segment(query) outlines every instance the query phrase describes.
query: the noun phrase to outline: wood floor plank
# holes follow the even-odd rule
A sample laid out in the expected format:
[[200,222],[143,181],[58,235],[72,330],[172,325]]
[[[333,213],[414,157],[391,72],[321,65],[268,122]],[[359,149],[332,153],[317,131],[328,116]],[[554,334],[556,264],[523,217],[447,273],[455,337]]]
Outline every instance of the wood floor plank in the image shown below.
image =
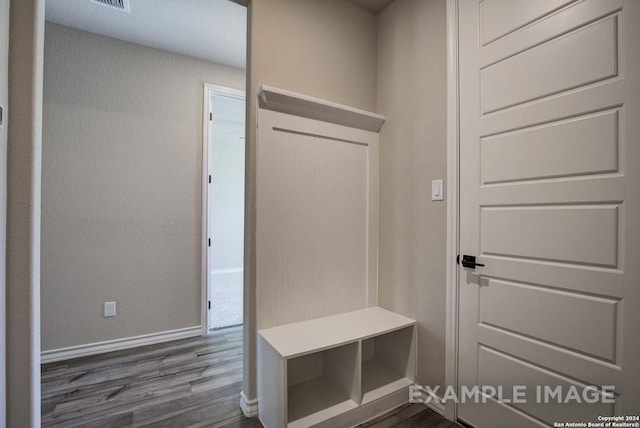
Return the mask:
[[379,417],[359,425],[355,428],[450,428],[462,428],[461,426],[444,418],[439,414],[422,404],[418,404],[414,403],[401,406]]
[[108,416],[99,420],[95,421],[90,424],[91,428],[126,428],[133,427],[133,413],[126,413],[113,416]]
[[236,396],[235,398],[211,404],[205,404],[181,413],[169,418],[166,418],[148,425],[143,425],[140,427],[166,428],[185,427],[194,428],[210,426],[216,422],[224,420],[234,416],[238,416],[242,413]]
[[149,425],[165,419],[172,418],[178,415],[196,408],[207,405],[212,405],[226,400],[241,388],[242,383],[238,382],[233,384],[196,394],[191,394],[180,399],[172,400],[152,406],[148,406],[134,411],[134,423],[138,426]]
[[357,428],[371,427],[380,428],[389,428],[394,427],[404,421],[425,410],[424,406],[414,405],[407,404],[407,405],[399,407],[379,417],[357,426]]
[[218,388],[222,386],[233,384],[237,379],[242,377],[242,369],[238,369],[224,374],[220,374],[206,378],[195,380],[191,383],[191,389],[194,393],[198,393]]

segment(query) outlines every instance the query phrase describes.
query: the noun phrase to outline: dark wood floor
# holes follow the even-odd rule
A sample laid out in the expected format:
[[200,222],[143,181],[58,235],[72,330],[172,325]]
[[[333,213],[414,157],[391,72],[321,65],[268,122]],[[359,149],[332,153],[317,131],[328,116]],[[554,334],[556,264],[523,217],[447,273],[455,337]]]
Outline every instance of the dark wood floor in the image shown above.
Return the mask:
[[[239,397],[242,385],[242,326],[215,331],[210,337],[189,339],[43,365],[42,370],[42,427],[90,427],[94,428],[155,427],[185,428],[190,427],[227,427],[250,428],[262,426],[258,420],[244,418],[239,407]],[[415,404],[405,406],[359,427],[376,428],[400,427],[405,428],[451,428],[458,427],[422,405]]]
[[42,427],[73,427],[80,426],[103,427],[214,427],[221,426],[254,427],[261,426],[256,419],[245,419],[239,407],[239,397],[242,383],[242,327],[235,327],[214,332],[210,337],[190,339],[44,365],[42,369]]
[[358,426],[357,428],[462,428],[461,426],[444,418],[439,414],[421,404],[407,404],[378,418]]

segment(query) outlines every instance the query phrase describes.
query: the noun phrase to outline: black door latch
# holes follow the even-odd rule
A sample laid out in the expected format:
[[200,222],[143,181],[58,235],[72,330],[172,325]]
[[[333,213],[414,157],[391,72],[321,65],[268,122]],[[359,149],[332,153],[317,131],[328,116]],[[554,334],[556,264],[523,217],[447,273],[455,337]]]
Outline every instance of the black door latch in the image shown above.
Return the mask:
[[468,268],[475,269],[476,266],[484,267],[485,265],[484,264],[476,263],[476,258],[475,256],[463,255],[462,262],[463,267]]

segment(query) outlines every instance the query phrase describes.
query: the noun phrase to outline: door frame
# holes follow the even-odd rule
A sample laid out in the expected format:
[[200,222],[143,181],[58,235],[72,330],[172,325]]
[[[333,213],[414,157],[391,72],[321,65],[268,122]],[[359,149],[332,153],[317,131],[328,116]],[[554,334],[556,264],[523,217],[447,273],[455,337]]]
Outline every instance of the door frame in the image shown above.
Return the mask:
[[212,109],[210,98],[214,94],[246,100],[246,93],[240,90],[208,83],[204,83],[203,88],[203,121],[202,166],[202,231],[201,254],[201,333],[203,337],[209,334],[209,308],[210,294],[209,273],[210,269],[209,262],[209,247],[208,243],[209,235],[208,209],[209,203],[209,182],[210,168],[209,161],[211,129],[210,125],[211,121],[210,116]]
[[[9,61],[8,57],[9,45],[9,0],[0,0],[0,74],[2,78],[0,82],[0,187],[0,347],[3,351],[0,355],[0,402],[6,403],[6,228],[7,208],[6,204],[7,194],[7,142],[8,132],[7,119],[8,97],[8,77]],[[6,426],[6,406],[1,406],[0,411],[0,426]]]
[[[445,345],[445,387],[451,386],[458,392],[459,307],[459,272],[457,262],[459,246],[459,71],[458,67],[459,57],[458,0],[446,0],[447,85],[447,183],[446,190],[447,222],[446,242],[446,322]],[[457,421],[458,405],[452,399],[444,402],[445,416],[448,420]]]

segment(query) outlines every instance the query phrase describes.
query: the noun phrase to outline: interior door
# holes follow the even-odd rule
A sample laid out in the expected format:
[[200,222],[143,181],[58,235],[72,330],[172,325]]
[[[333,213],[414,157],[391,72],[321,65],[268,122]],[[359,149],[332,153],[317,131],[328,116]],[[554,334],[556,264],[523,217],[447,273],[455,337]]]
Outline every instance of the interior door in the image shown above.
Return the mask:
[[[640,118],[639,101],[640,1],[618,0],[460,0],[459,5],[460,132],[460,255],[478,256],[475,268],[460,266],[459,393],[474,386],[503,387],[501,395],[488,388],[479,401],[469,400],[458,408],[459,418],[477,427],[524,427],[553,426],[553,422],[595,422],[600,415],[637,414],[640,401],[640,349],[638,337],[640,306],[640,250]],[[613,397],[602,392],[610,386],[616,391]]]
[[243,280],[244,246],[245,119],[245,99],[243,93],[229,90],[224,91],[211,91],[210,98],[211,119],[209,123],[209,172],[211,179],[208,188],[208,213],[209,249],[208,253],[209,281],[209,329],[216,329],[243,324]]

